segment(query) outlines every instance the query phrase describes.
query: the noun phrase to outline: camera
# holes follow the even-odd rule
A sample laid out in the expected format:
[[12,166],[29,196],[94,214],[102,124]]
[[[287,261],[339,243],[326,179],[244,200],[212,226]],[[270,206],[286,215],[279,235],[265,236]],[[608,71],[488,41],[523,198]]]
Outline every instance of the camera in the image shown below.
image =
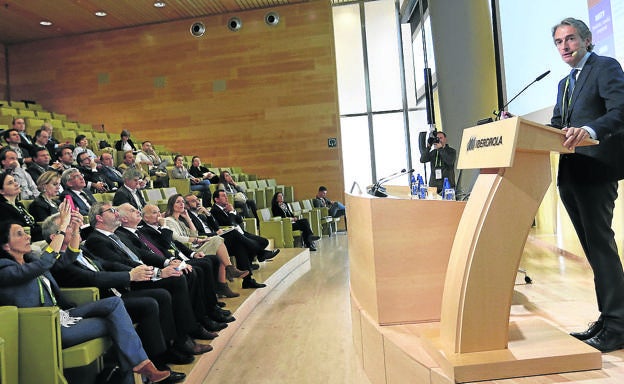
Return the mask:
[[429,138],[428,139],[428,146],[431,146],[440,142],[440,140],[437,136],[437,130],[433,130],[435,131],[432,131]]

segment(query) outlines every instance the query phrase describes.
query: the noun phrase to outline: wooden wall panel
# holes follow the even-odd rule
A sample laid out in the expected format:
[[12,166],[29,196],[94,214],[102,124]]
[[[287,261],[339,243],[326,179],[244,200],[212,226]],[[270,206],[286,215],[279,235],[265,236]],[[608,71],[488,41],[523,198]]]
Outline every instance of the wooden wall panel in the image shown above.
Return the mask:
[[[186,154],[199,154],[203,161],[219,166],[241,166],[247,172],[276,178],[279,183],[294,185],[296,198],[313,197],[319,184],[326,185],[335,199],[342,199],[343,186],[340,148],[327,148],[327,138],[339,136],[339,118],[331,5],[326,0],[273,8],[280,14],[280,25],[270,27],[264,24],[264,14],[270,10],[255,10],[236,14],[242,21],[242,29],[234,33],[226,28],[230,14],[195,20],[189,20],[24,44],[10,47],[12,93],[19,98],[33,99],[48,109],[66,113],[70,119],[86,122],[113,132],[128,128],[135,137],[146,138]],[[205,36],[198,38],[191,36],[189,29],[193,21],[202,21],[206,26]]]
[[5,45],[0,44],[0,100],[7,100],[8,96],[7,89],[7,78],[6,74],[7,66],[6,67],[7,58],[5,49]]

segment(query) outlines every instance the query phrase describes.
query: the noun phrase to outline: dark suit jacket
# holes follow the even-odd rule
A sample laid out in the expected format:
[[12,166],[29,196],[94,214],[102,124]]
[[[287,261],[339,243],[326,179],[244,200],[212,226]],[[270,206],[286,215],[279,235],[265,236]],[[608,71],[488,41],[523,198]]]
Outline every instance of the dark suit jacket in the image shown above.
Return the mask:
[[137,191],[137,194],[143,206],[138,207],[136,202],[131,193],[125,186],[121,186],[116,192],[113,199],[113,205],[118,206],[125,203],[129,203],[137,209],[141,210],[145,205],[145,201],[140,191]]
[[[592,53],[578,76],[569,108],[570,118],[570,126],[577,127],[588,126],[595,130],[600,145],[575,148],[577,154],[594,158],[607,166],[599,172],[608,172],[614,180],[624,178],[624,75],[620,64],[613,58],[601,56]],[[566,123],[563,119],[561,106],[567,79],[567,77],[559,81],[557,101],[550,124],[557,127],[564,127]]]
[[30,175],[33,180],[36,184],[38,177],[42,174],[47,171],[56,171],[56,170],[49,166],[42,167],[37,164],[34,162],[28,166],[26,170]]
[[119,227],[115,232],[122,242],[136,254],[145,264],[160,268],[163,268],[166,260],[166,258],[156,254],[152,250],[133,233],[124,227]]
[[[130,284],[130,274],[128,273],[132,268],[124,264],[113,262],[105,262],[92,255],[88,257],[97,267],[100,271],[94,271],[88,268],[81,263],[76,261],[68,265],[63,266],[55,264],[52,268],[51,272],[61,287],[77,287],[94,286],[100,289],[102,298],[114,295],[109,288],[116,288],[120,293],[128,292],[128,287]],[[89,251],[85,251],[85,254]]]
[[[212,215],[208,216],[204,215],[197,215],[189,211],[189,216],[193,224],[197,230],[200,235],[211,236],[216,235],[216,233],[219,229],[219,225]],[[206,232],[204,229],[204,224],[209,228],[210,232]]]
[[33,200],[28,209],[30,213],[34,218],[36,222],[41,222],[53,214],[58,212],[58,208],[51,205],[44,199],[42,194]]
[[195,252],[182,243],[173,240],[173,232],[167,228],[161,228],[160,232],[149,225],[144,225],[139,227],[137,232],[144,236],[161,251],[165,255],[169,254],[170,249],[173,249],[172,244],[187,257],[191,259],[191,254]]
[[215,204],[211,209],[211,213],[214,219],[218,222],[219,226],[231,226],[240,225],[244,222],[240,215],[231,213],[229,214],[224,211],[219,207]]
[[[66,197],[64,196],[69,194],[71,196],[75,206],[83,216],[87,216],[90,208],[88,207],[78,195],[76,191],[67,189],[65,189],[60,197],[61,201]],[[97,202],[92,193],[86,188],[82,190],[86,196],[86,198],[90,205],[92,206]]]
[[121,250],[117,246],[111,239],[97,230],[93,230],[86,240],[84,246],[89,252],[98,258],[110,262],[115,262],[126,265],[133,268],[142,264],[134,261]]

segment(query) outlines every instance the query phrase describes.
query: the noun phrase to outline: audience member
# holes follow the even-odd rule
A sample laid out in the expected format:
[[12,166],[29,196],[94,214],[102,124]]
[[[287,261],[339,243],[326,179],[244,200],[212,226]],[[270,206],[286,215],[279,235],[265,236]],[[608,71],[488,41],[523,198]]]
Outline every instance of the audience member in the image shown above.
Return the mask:
[[235,277],[242,277],[248,273],[239,270],[231,264],[231,260],[228,250],[224,244],[224,240],[221,236],[200,237],[185,208],[185,201],[181,194],[174,194],[168,199],[167,208],[165,215],[165,222],[167,227],[173,231],[173,239],[182,243],[192,243],[192,249],[200,251],[206,254],[216,254],[220,261],[218,277],[217,293],[227,297],[237,297],[239,294],[230,290],[227,284],[226,279],[230,280]]
[[333,203],[327,196],[327,188],[324,186],[320,186],[318,190],[317,194],[313,200],[313,206],[319,208],[324,207],[328,208],[329,215],[335,218],[338,217],[345,216],[346,212],[346,207],[340,202],[334,201]]
[[88,149],[89,141],[85,135],[80,134],[76,136],[75,141],[75,147],[73,151],[73,156],[74,160],[78,160],[77,159],[78,154],[85,152],[89,155],[90,158],[97,162],[98,159],[94,152],[89,148]]
[[79,231],[79,227],[71,223],[71,208],[63,203],[61,207],[60,232],[54,235],[45,251],[36,259],[27,254],[31,251],[30,237],[18,223],[4,222],[0,225],[0,279],[3,283],[0,288],[0,305],[12,305],[23,307],[59,306],[62,313],[60,331],[63,347],[66,348],[91,339],[107,335],[112,338],[119,357],[119,363],[125,378],[124,383],[131,383],[133,379],[132,372],[144,375],[152,382],[160,382],[171,376],[169,371],[159,371],[149,359],[133,326],[132,322],[119,297],[111,297],[78,306],[72,305],[62,294],[55,280],[49,271],[56,262],[62,246],[67,243],[68,249],[64,252],[68,258],[76,258],[80,240],[73,235]]
[[0,154],[0,162],[4,172],[12,174],[15,180],[19,185],[21,189],[21,200],[31,200],[38,196],[39,192],[35,183],[30,175],[20,166],[16,152],[12,149],[4,148]]
[[46,148],[51,156],[51,161],[56,161],[56,147],[55,142],[50,140],[50,133],[46,130],[40,127],[35,133],[34,141],[33,146],[33,151],[37,148]]
[[47,171],[53,171],[57,173],[61,171],[62,167],[60,163],[56,162],[50,165],[50,155],[47,148],[43,147],[35,147],[32,158],[33,160],[26,170],[28,172],[32,179],[36,181],[40,175]]
[[[156,255],[143,252],[137,249],[132,250],[128,244],[124,243],[116,233],[121,224],[118,209],[113,207],[109,202],[96,202],[89,211],[89,222],[93,230],[84,243],[85,249],[98,258],[108,263],[113,262],[133,268],[146,264],[136,252],[148,259],[157,259]],[[193,309],[186,279],[182,271],[176,270],[176,263],[163,268],[152,267],[153,276],[150,281],[130,283],[131,289],[164,288],[172,295],[173,313],[178,330],[197,339],[213,339],[216,335],[206,330],[198,321]],[[197,344],[193,343],[194,354],[200,354],[213,350],[209,345]],[[228,324],[222,324],[221,329],[225,328]]]
[[25,207],[18,198],[20,194],[20,185],[10,173],[4,172],[0,174],[0,217],[4,220],[9,220],[18,224],[21,226],[30,228],[30,233],[35,242],[42,240],[41,229],[33,217],[29,213]]
[[64,171],[61,176],[61,183],[64,190],[60,198],[65,198],[65,196],[70,196],[76,209],[84,216],[88,215],[89,210],[96,202],[96,200],[90,191],[86,187],[85,179],[78,169],[74,168],[69,169]]
[[141,182],[138,189],[144,189],[147,185],[147,181],[150,175],[142,169],[135,161],[134,155],[132,151],[125,151],[122,163],[118,165],[117,169],[123,174],[128,168],[138,169],[141,173]]
[[141,174],[139,170],[135,168],[128,168],[122,175],[124,181],[123,186],[118,189],[114,196],[113,201],[113,206],[120,206],[121,204],[128,203],[132,205],[135,209],[141,210],[145,205],[145,201],[139,189]]
[[[210,211],[211,214],[220,226],[231,226],[249,240],[255,243],[256,257],[260,262],[274,258],[280,251],[279,249],[267,250],[269,243],[267,239],[253,234],[242,229],[243,219],[229,202],[226,193],[222,190],[218,190],[213,193],[213,198],[214,204]],[[243,280],[242,288],[261,288],[267,286],[257,282],[249,276]]]
[[257,213],[256,201],[252,199],[248,199],[245,193],[245,187],[236,183],[228,171],[222,171],[220,176],[221,182],[218,186],[217,189],[225,191],[227,195],[232,195],[234,200],[234,207],[241,209],[243,216],[249,218],[253,217],[259,220]]
[[122,130],[120,134],[120,140],[116,141],[114,146],[117,151],[137,151],[136,147],[135,146],[130,138],[130,132],[126,130]]
[[60,189],[60,176],[58,172],[54,171],[47,171],[37,178],[37,187],[41,193],[31,203],[28,209],[36,222],[43,222],[45,219],[53,214],[58,212],[58,203],[57,201]]
[[211,195],[210,186],[211,182],[209,180],[205,180],[192,176],[184,166],[184,156],[180,155],[176,155],[174,159],[174,166],[171,171],[171,175],[173,179],[189,179],[190,185],[190,189],[193,191],[200,191],[202,195],[202,201],[205,206],[209,206],[210,202]]
[[100,166],[99,170],[106,178],[114,183],[119,188],[123,183],[123,178],[122,173],[115,168],[113,155],[108,152],[103,152],[100,156]]
[[165,168],[168,164],[168,160],[162,160],[153,147],[151,141],[144,141],[142,144],[142,150],[136,154],[136,164],[147,165],[149,175],[156,178],[153,181],[153,186],[159,188],[164,187],[168,187],[169,178]]
[[316,251],[315,241],[319,240],[319,237],[314,235],[311,229],[310,224],[306,218],[299,218],[295,216],[283,199],[283,194],[280,192],[276,192],[272,198],[271,203],[272,215],[284,218],[289,217],[292,223],[292,230],[301,230],[304,244],[307,247],[312,251]]
[[18,161],[20,166],[24,164],[28,165],[32,160],[30,152],[28,149],[31,146],[21,146],[21,137],[16,129],[10,129],[3,132],[3,137],[8,146],[4,149],[11,149],[16,153]]
[[189,168],[189,173],[194,177],[205,180],[209,180],[213,184],[218,184],[220,180],[219,176],[218,176],[206,167],[202,165],[200,157],[196,156],[192,157],[191,165]]
[[72,168],[75,168],[76,165],[74,164],[73,151],[71,147],[66,145],[61,147],[58,151],[58,155],[57,158],[62,167],[62,171]]
[[82,152],[77,155],[76,161],[78,165],[77,168],[82,173],[85,180],[87,188],[91,190],[94,193],[102,193],[117,190],[117,185],[112,180],[108,180],[102,173],[98,171],[96,162],[85,152]]

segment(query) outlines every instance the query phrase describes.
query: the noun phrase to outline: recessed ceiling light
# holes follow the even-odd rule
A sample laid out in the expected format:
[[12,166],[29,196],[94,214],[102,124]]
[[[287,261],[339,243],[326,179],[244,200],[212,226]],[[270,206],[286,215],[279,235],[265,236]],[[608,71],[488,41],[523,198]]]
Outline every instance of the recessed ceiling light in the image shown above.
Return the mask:
[[162,8],[166,6],[166,3],[163,1],[155,1],[153,5],[158,8]]
[[99,17],[103,17],[107,16],[107,13],[103,11],[96,11],[94,14]]
[[53,23],[50,21],[46,20],[42,20],[41,22],[40,20],[40,25],[45,26],[51,26]]

